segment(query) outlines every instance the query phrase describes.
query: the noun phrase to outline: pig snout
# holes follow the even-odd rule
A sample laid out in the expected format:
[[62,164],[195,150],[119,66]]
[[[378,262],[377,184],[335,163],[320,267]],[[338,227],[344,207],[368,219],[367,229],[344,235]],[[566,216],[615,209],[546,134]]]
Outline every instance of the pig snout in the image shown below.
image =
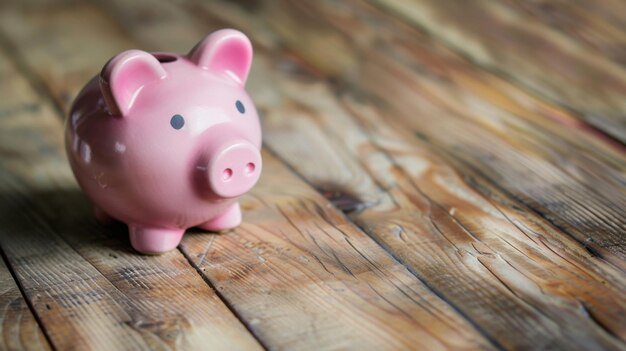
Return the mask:
[[255,146],[248,142],[244,141],[231,143],[219,149],[209,158],[208,173],[208,179],[211,190],[218,196],[226,198],[230,198],[240,196],[247,192],[255,185],[259,178],[261,173],[262,162],[260,152]]

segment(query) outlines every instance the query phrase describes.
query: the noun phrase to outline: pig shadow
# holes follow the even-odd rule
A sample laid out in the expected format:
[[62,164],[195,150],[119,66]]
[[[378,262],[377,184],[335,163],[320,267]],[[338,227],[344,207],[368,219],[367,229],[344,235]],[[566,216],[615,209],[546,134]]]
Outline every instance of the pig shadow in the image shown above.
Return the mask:
[[[19,249],[18,245],[61,245],[65,242],[75,249],[87,246],[91,249],[111,252],[128,253],[139,255],[131,246],[128,236],[128,230],[126,224],[116,221],[104,224],[98,222],[95,217],[91,201],[77,188],[37,191],[31,191],[27,193],[15,192],[0,192],[0,242],[5,252]],[[187,230],[187,235],[206,235],[208,241],[212,235],[219,235],[196,229]]]
[[73,247],[84,245],[102,245],[109,249],[132,252],[125,224],[118,222],[113,222],[109,225],[104,226],[96,221],[91,203],[79,189],[57,189],[53,190],[33,191],[25,193],[13,192],[9,193],[5,192],[0,193],[0,238],[3,247],[8,247],[17,241],[41,245],[61,245],[59,241],[64,241]]

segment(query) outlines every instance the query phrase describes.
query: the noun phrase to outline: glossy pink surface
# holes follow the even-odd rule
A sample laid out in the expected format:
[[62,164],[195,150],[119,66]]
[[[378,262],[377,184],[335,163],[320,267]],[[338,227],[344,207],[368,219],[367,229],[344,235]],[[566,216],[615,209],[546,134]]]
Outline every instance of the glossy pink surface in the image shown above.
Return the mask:
[[222,230],[237,226],[242,220],[237,198],[252,188],[260,176],[262,165],[260,153],[261,133],[257,112],[244,87],[252,60],[252,50],[249,40],[240,32],[228,29],[215,32],[203,40],[186,55],[129,50],[118,55],[108,62],[99,76],[90,81],[75,100],[66,128],[66,147],[72,168],[80,185],[94,203],[100,220],[110,217],[128,223],[132,246],[140,252],[157,254],[177,247],[186,228],[196,226],[210,230]]

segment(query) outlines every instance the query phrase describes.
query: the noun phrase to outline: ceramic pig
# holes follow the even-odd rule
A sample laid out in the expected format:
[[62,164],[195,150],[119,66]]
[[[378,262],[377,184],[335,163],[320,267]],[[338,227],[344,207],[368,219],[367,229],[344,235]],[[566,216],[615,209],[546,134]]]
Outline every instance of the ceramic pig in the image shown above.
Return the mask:
[[186,55],[129,50],[114,57],[105,65],[100,75],[91,80],[74,101],[66,127],[66,147],[72,169],[80,185],[95,205],[96,216],[102,221],[115,219],[128,224],[131,245],[139,252],[153,254],[165,252],[174,248],[179,244],[185,229],[196,226],[214,232],[238,226],[242,219],[238,197],[250,190],[258,180],[261,172],[261,129],[256,109],[244,88],[252,60],[252,47],[247,37],[238,31],[226,29],[215,32],[204,39]]

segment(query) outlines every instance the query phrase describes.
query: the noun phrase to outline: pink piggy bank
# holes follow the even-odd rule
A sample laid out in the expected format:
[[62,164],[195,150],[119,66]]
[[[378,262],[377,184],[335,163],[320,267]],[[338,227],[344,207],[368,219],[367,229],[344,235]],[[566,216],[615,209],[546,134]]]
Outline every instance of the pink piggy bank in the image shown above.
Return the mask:
[[101,221],[111,218],[127,223],[132,246],[139,252],[153,254],[165,252],[177,246],[187,228],[194,226],[213,231],[228,229],[241,224],[241,214],[238,197],[250,190],[259,178],[262,169],[260,123],[255,107],[244,88],[252,60],[252,47],[247,37],[238,31],[227,29],[215,32],[204,39],[186,55],[129,50],[116,56],[107,63],[99,76],[90,81],[75,100],[66,127],[66,147],[72,169],[81,187],[95,204],[96,215]]

